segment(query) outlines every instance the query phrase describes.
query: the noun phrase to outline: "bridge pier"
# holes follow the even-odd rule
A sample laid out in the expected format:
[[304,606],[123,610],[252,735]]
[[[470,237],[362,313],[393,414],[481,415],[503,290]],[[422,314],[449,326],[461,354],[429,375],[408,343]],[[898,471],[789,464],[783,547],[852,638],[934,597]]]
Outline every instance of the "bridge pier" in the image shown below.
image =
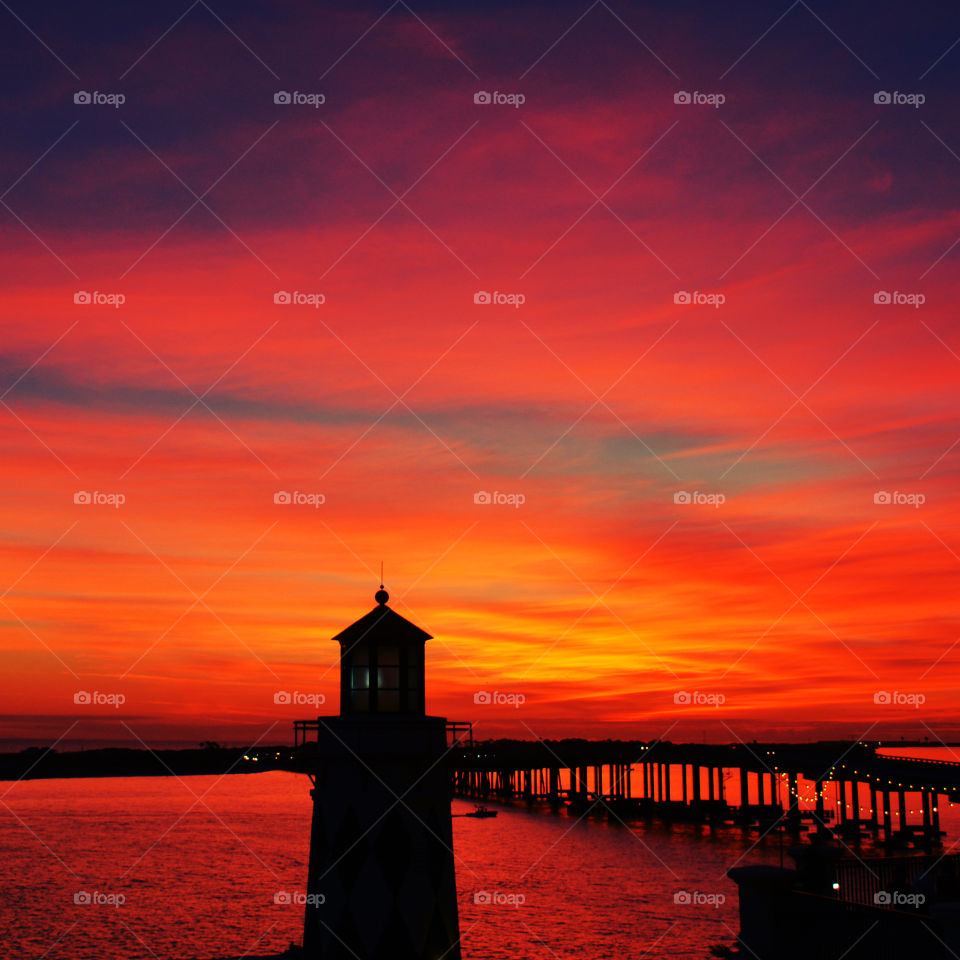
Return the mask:
[[[571,812],[584,811],[597,801],[607,804],[609,812],[625,817],[642,813],[716,820],[736,798],[739,781],[739,821],[746,827],[760,818],[764,825],[781,810],[791,831],[807,824],[814,813],[819,831],[837,830],[852,838],[867,828],[877,840],[937,843],[940,836],[939,793],[960,792],[960,764],[884,757],[861,745],[852,745],[847,763],[836,762],[835,745],[771,745],[761,753],[758,745],[640,744],[585,743],[577,741],[555,747],[533,743],[501,749],[454,746],[461,758],[451,771],[451,782],[459,795],[483,799],[522,800],[529,805],[542,803],[556,809],[569,801]],[[810,810],[802,799],[801,779],[816,788]],[[912,819],[906,793],[919,795],[918,817]],[[827,827],[827,802],[836,800],[837,822]],[[724,780],[727,769],[733,779],[729,798]],[[757,763],[757,756],[765,756],[774,772]]]
[[800,826],[799,792],[798,775],[794,771],[789,771],[787,775],[788,795],[788,824],[791,830],[796,831]]

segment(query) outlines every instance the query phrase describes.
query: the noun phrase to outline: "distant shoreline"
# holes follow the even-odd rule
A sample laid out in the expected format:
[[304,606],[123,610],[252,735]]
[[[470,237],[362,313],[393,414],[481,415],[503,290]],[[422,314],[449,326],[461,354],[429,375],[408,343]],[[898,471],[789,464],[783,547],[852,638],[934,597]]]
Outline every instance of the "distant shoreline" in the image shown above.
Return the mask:
[[281,768],[271,762],[277,753],[289,760],[292,748],[285,745],[277,747],[258,747],[254,753],[247,748],[212,747],[193,749],[152,750],[127,748],[108,748],[63,752],[33,748],[17,753],[0,754],[0,781],[22,780],[93,778],[246,774]]

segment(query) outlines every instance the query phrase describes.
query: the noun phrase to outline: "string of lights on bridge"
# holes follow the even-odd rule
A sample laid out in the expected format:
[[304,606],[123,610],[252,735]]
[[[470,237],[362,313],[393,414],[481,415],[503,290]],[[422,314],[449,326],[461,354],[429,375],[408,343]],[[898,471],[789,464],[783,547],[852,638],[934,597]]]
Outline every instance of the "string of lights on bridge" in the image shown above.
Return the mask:
[[[801,797],[799,787],[795,790],[789,787],[788,792],[800,801],[811,802],[826,798],[826,787],[819,791],[814,787],[812,797]],[[880,776],[853,769],[852,774],[864,778],[864,782],[871,786],[880,786],[883,780]],[[891,787],[897,787],[901,792],[916,791],[923,793],[926,788],[887,779],[886,784]],[[847,802],[845,798],[842,802],[836,797],[837,807],[842,806],[846,809],[854,809],[854,804]],[[779,767],[774,765],[773,769],[780,783],[784,777],[789,777],[788,773],[779,771]],[[939,812],[938,792],[934,790],[934,802],[931,806],[932,812]],[[875,811],[874,807],[865,807],[857,805],[858,810],[872,815]],[[901,815],[905,812],[922,814],[926,811],[922,808],[918,809],[911,808],[906,811],[900,811]],[[849,772],[850,768],[846,764],[840,762],[841,769]],[[831,779],[837,768],[833,765],[830,769]],[[764,751],[769,756],[775,756],[775,751]],[[956,805],[948,799],[948,806],[952,807]],[[884,812],[884,808],[882,807],[876,812]]]

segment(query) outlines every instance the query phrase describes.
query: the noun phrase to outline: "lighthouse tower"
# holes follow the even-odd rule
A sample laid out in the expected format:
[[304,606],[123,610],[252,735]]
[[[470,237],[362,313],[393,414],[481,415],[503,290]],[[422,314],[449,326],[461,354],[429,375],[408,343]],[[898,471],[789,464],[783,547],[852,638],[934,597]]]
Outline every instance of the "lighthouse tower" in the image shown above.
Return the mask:
[[340,715],[319,718],[304,936],[304,956],[314,960],[460,960],[459,938],[450,806],[451,788],[446,762],[446,719],[424,715],[425,643],[431,636],[387,606],[389,598],[381,583],[374,608],[334,638],[340,645]]

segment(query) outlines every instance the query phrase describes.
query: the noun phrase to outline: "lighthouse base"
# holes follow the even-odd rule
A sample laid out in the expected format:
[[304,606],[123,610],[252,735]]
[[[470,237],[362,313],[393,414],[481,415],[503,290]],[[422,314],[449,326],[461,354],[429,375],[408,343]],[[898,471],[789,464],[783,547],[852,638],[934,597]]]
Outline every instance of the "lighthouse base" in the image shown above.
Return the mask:
[[460,960],[459,936],[450,809],[451,789],[446,760],[446,721],[442,718],[387,715],[326,717],[319,720],[316,775],[304,934],[304,960]]

